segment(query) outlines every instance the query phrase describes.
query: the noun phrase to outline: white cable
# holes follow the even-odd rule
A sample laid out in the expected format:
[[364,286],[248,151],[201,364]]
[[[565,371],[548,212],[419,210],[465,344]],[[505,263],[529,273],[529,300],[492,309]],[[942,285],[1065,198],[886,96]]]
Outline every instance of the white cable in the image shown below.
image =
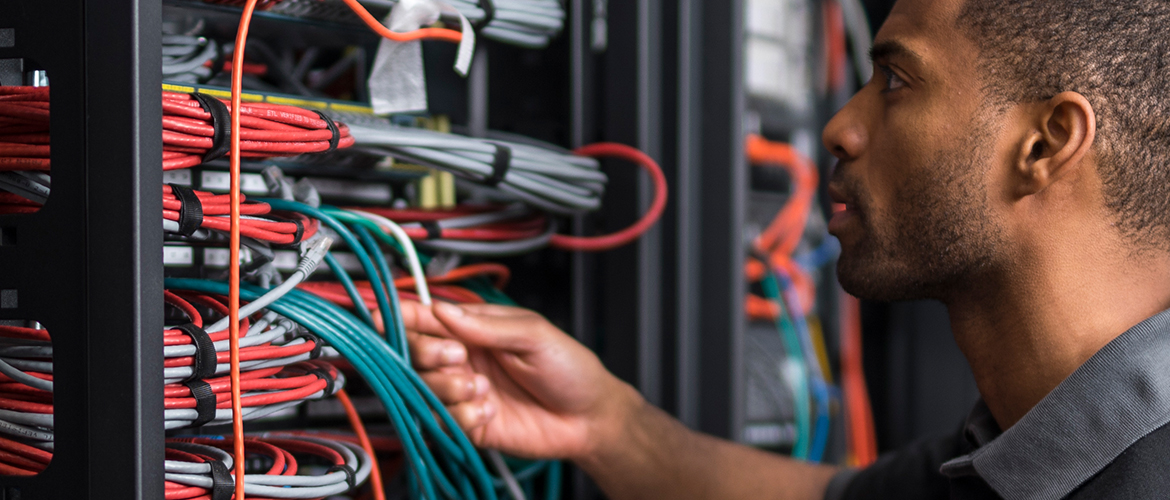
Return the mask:
[[384,217],[371,213],[358,210],[350,210],[355,214],[389,230],[402,247],[406,255],[421,303],[428,306],[432,304],[432,300],[426,280],[425,274],[413,242],[400,225]]

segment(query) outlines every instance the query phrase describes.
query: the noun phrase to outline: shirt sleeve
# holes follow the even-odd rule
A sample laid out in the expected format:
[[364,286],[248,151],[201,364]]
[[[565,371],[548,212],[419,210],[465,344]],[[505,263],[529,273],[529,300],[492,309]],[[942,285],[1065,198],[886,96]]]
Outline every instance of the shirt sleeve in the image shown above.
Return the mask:
[[950,495],[949,480],[938,471],[943,463],[959,455],[959,436],[953,436],[923,440],[884,456],[871,466],[862,470],[848,469],[839,473],[832,479],[826,492],[825,500],[876,500],[897,498],[903,500],[928,500],[947,499]]

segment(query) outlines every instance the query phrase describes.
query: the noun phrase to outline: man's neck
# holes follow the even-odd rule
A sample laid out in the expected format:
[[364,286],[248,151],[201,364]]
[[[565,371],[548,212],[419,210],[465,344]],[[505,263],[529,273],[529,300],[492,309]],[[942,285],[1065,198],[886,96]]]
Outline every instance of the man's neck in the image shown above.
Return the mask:
[[970,363],[982,396],[1002,429],[1011,427],[1064,380],[1107,344],[1138,323],[1170,307],[1170,260],[1163,255],[1133,258],[1113,255],[1079,255],[1077,259],[1026,258],[1015,261],[1020,265],[993,286],[981,286],[983,293],[946,301],[955,338]]

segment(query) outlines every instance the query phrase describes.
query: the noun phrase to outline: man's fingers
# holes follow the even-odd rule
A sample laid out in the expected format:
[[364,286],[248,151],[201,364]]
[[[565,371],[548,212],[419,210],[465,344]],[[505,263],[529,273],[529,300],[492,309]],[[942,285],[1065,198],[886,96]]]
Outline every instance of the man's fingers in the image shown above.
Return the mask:
[[423,380],[432,390],[439,399],[446,405],[455,405],[483,398],[490,388],[490,383],[486,377],[480,374],[470,373],[462,373],[456,374],[433,372],[425,372],[420,375]]
[[414,331],[429,335],[443,337],[450,337],[451,335],[444,324],[436,318],[432,311],[431,307],[425,306],[417,302],[405,300],[401,302],[401,309],[404,325],[407,330]]
[[452,340],[417,333],[413,331],[408,331],[408,341],[411,352],[411,359],[416,369],[425,371],[465,364],[468,360],[468,354],[466,348],[462,343]]
[[549,329],[554,328],[540,316],[519,309],[494,306],[465,307],[446,303],[437,303],[432,308],[433,314],[454,337],[472,346],[522,352],[533,350],[540,343],[536,340]]
[[483,426],[490,422],[498,412],[498,408],[492,401],[485,399],[481,399],[471,402],[461,403],[456,405],[448,406],[448,410],[458,425],[464,430],[468,432]]

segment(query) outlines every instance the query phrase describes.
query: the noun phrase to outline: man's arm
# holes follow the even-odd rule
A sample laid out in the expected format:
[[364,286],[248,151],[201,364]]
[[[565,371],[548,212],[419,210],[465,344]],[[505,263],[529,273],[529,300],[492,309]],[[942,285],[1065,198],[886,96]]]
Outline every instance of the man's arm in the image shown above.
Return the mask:
[[476,445],[523,457],[569,459],[582,468],[615,500],[653,498],[690,499],[767,499],[820,500],[836,469],[802,463],[693,432],[662,411],[648,404],[635,390],[606,371],[594,354],[533,312],[496,306],[437,306],[433,309],[414,304],[403,304],[415,365]]

